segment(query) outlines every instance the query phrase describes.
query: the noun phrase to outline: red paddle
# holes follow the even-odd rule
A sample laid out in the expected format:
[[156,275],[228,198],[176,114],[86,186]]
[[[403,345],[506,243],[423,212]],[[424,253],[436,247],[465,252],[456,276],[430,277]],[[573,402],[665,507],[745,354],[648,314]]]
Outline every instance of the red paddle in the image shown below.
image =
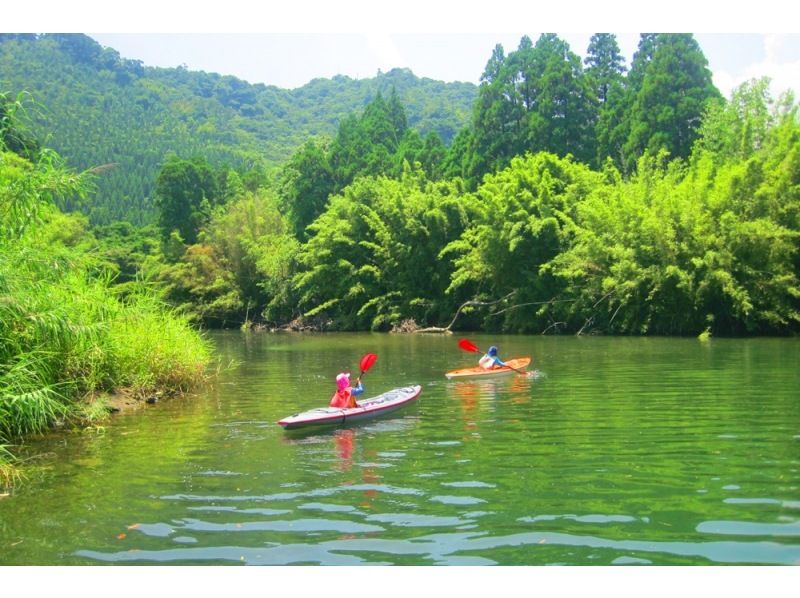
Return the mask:
[[[460,339],[458,342],[459,347],[466,351],[479,353],[482,352],[477,346],[467,339]],[[523,370],[518,369],[506,364],[506,366],[515,371],[526,376],[530,376],[532,372],[527,372]]]
[[366,353],[362,358],[360,362],[360,368],[361,372],[359,376],[359,379],[372,367],[377,359],[377,355],[373,353]]
[[479,348],[472,343],[467,339],[460,339],[458,342],[459,347],[467,351],[474,352],[481,352]]

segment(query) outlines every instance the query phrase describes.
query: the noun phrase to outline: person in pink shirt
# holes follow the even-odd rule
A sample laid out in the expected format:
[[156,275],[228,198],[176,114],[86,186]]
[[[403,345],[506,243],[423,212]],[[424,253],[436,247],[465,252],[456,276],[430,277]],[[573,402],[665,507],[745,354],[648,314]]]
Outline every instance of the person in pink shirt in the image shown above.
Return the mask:
[[360,377],[356,379],[356,386],[351,386],[349,378],[350,374],[346,372],[342,372],[336,376],[337,389],[334,393],[330,401],[330,407],[347,409],[350,408],[358,407],[355,396],[362,394],[365,390],[361,382]]

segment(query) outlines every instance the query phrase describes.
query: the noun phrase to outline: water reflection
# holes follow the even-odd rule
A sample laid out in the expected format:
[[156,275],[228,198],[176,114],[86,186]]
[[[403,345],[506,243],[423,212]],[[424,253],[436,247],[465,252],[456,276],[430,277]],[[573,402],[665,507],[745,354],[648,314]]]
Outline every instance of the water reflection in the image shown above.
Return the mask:
[[509,375],[496,378],[448,381],[445,387],[446,394],[458,408],[466,438],[479,439],[482,432],[480,422],[488,415],[502,412],[505,404],[524,408],[533,401],[536,376],[529,377],[518,375]]
[[337,455],[339,458],[339,467],[343,470],[349,470],[352,466],[352,461],[356,435],[356,431],[350,428],[335,431],[333,435]]

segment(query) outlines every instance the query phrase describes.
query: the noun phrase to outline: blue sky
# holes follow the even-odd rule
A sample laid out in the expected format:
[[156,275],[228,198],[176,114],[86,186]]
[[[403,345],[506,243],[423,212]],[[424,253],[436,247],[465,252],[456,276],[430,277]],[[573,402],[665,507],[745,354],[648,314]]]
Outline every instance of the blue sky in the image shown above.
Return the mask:
[[[263,83],[285,88],[299,87],[316,77],[331,77],[340,73],[355,78],[373,77],[379,70],[387,71],[395,67],[408,67],[418,76],[447,81],[465,81],[477,83],[496,43],[502,44],[506,53],[515,50],[523,33],[536,42],[539,31],[490,33],[248,33],[211,34],[205,33],[129,33],[117,34],[88,32],[100,44],[113,48],[126,58],[142,60],[146,65],[172,67],[184,64],[190,69],[233,75],[253,83]],[[733,87],[752,77],[770,76],[779,90],[790,88],[800,97],[800,34],[695,33],[708,62],[717,86],[727,97]],[[585,56],[591,33],[558,33],[578,56]],[[620,47],[629,64],[639,40],[638,33],[616,33]]]
[[641,31],[684,31],[694,33],[707,58],[717,86],[727,97],[732,88],[750,78],[771,76],[774,95],[791,87],[800,99],[800,11],[793,5],[773,0],[727,1],[724,14],[712,3],[678,0],[658,4],[629,0],[551,2],[500,0],[402,0],[390,3],[373,0],[299,0],[295,2],[257,3],[240,0],[216,2],[173,0],[144,0],[96,5],[86,0],[40,0],[34,9],[15,7],[3,21],[10,31],[76,31],[89,34],[101,44],[116,49],[123,57],[142,60],[146,65],[171,67],[185,65],[191,69],[233,75],[248,81],[293,89],[315,78],[342,74],[355,78],[366,78],[395,67],[409,67],[416,75],[446,81],[466,81],[477,83],[495,44],[501,43],[507,53],[515,50],[523,33],[535,42],[540,31],[553,31],[566,40],[577,55],[584,56],[590,35],[596,31],[614,31],[629,64]]

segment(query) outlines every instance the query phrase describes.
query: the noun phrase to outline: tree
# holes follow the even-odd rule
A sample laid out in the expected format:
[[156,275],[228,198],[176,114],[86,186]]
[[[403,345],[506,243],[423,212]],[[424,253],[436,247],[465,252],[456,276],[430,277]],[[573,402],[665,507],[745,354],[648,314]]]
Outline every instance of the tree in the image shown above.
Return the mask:
[[471,128],[466,127],[459,132],[448,149],[442,163],[442,173],[445,178],[453,178],[458,177],[467,182],[470,187],[474,187],[473,181],[470,180],[470,162],[475,150],[475,145],[474,134]]
[[25,93],[21,93],[13,100],[5,93],[0,93],[0,147],[17,154],[29,160],[35,161],[41,146],[30,131],[25,118],[27,111],[26,105],[32,102]]
[[353,181],[357,176],[367,174],[376,175],[391,171],[392,157],[399,145],[401,136],[396,126],[402,126],[403,119],[396,109],[392,113],[379,92],[374,99],[366,106],[361,117],[351,114],[342,119],[336,136],[331,146],[330,155],[330,162],[335,182],[335,191],[339,191]]
[[469,179],[476,183],[487,173],[493,172],[505,166],[512,157],[521,151],[522,131],[522,104],[515,86],[516,74],[505,57],[502,45],[498,44],[495,47],[482,76],[477,98],[473,110],[473,138],[474,150],[471,154],[468,166]]
[[399,178],[407,166],[417,164],[422,168],[430,180],[437,180],[441,178],[441,169],[447,150],[438,134],[432,130],[423,140],[415,130],[408,129],[403,137],[395,157],[396,163],[390,174]]
[[527,125],[525,149],[529,151],[548,151],[560,156],[573,155],[580,161],[590,165],[595,160],[595,143],[596,101],[591,90],[591,83],[583,71],[579,57],[570,51],[568,44],[552,34],[543,34],[537,42],[535,48],[534,72],[541,72],[534,106],[529,111]]
[[66,167],[62,158],[53,150],[40,148],[35,140],[28,134],[22,117],[26,112],[25,96],[21,93],[15,101],[10,101],[5,94],[0,94],[0,244],[16,240],[23,236],[30,226],[41,222],[43,216],[60,199],[71,197],[84,198],[94,185],[94,172],[75,173]]
[[279,190],[281,208],[288,217],[294,236],[300,240],[307,240],[306,228],[324,211],[329,196],[335,188],[335,177],[328,157],[326,141],[311,139],[298,150],[283,168],[280,175]]
[[[484,72],[473,116],[473,145],[467,170],[469,180],[473,185],[485,174],[498,171],[507,166],[511,159],[526,152],[548,151],[563,156],[570,154],[587,163],[593,162],[595,158],[594,128],[596,119],[595,100],[578,56],[570,52],[568,44],[553,34],[542,34],[535,44],[526,36],[521,39],[518,49],[504,58],[501,46],[497,46]],[[453,171],[455,165],[449,159],[448,170]]]
[[626,69],[624,65],[624,58],[621,54],[614,34],[604,33],[596,33],[591,37],[587,52],[587,56],[584,60],[586,67],[586,74],[596,91],[596,97],[602,107],[608,100],[609,90],[614,86],[622,85]]
[[500,44],[496,44],[493,50],[490,58],[485,67],[480,79],[481,83],[491,84],[499,78],[505,61],[505,54],[503,46]]
[[293,283],[305,316],[329,318],[337,329],[369,329],[385,330],[409,317],[421,325],[438,324],[444,319],[451,317],[460,294],[444,295],[452,269],[451,260],[440,258],[439,252],[447,243],[458,238],[469,220],[472,202],[457,193],[454,184],[447,182],[432,183],[426,179],[423,172],[409,168],[399,180],[382,177],[361,177],[330,200],[327,210],[310,226],[314,233],[298,254],[299,269]]
[[405,108],[400,100],[395,86],[392,86],[391,94],[387,104],[387,108],[389,119],[395,132],[395,136],[398,141],[402,138],[408,128],[407,117]]
[[656,39],[651,61],[644,70],[641,87],[637,92],[629,116],[631,127],[624,149],[629,161],[634,156],[640,156],[648,149],[653,155],[664,148],[673,157],[687,158],[697,137],[702,117],[710,100],[721,99],[719,91],[714,87],[707,62],[698,44],[691,34],[660,34]]
[[655,50],[657,34],[651,33],[642,33],[627,76],[622,81],[616,82],[612,81],[607,90],[607,101],[601,106],[596,133],[598,148],[598,164],[602,164],[609,156],[623,172],[628,172],[634,167],[637,156],[628,156],[625,152],[625,145],[630,135],[631,125],[630,117],[637,94],[641,87],[645,72]]
[[746,159],[763,146],[770,129],[781,116],[770,111],[773,102],[769,95],[769,78],[763,78],[744,83],[732,91],[729,102],[711,102],[703,119],[695,149],[696,152],[710,152],[716,161],[720,162],[735,159]]
[[196,242],[199,229],[210,215],[211,209],[217,202],[219,195],[216,178],[212,169],[205,158],[197,157],[190,160],[181,159],[173,155],[166,160],[158,174],[156,182],[157,205],[159,209],[159,224],[163,240],[167,241],[173,231],[177,231],[184,242],[190,245]]

